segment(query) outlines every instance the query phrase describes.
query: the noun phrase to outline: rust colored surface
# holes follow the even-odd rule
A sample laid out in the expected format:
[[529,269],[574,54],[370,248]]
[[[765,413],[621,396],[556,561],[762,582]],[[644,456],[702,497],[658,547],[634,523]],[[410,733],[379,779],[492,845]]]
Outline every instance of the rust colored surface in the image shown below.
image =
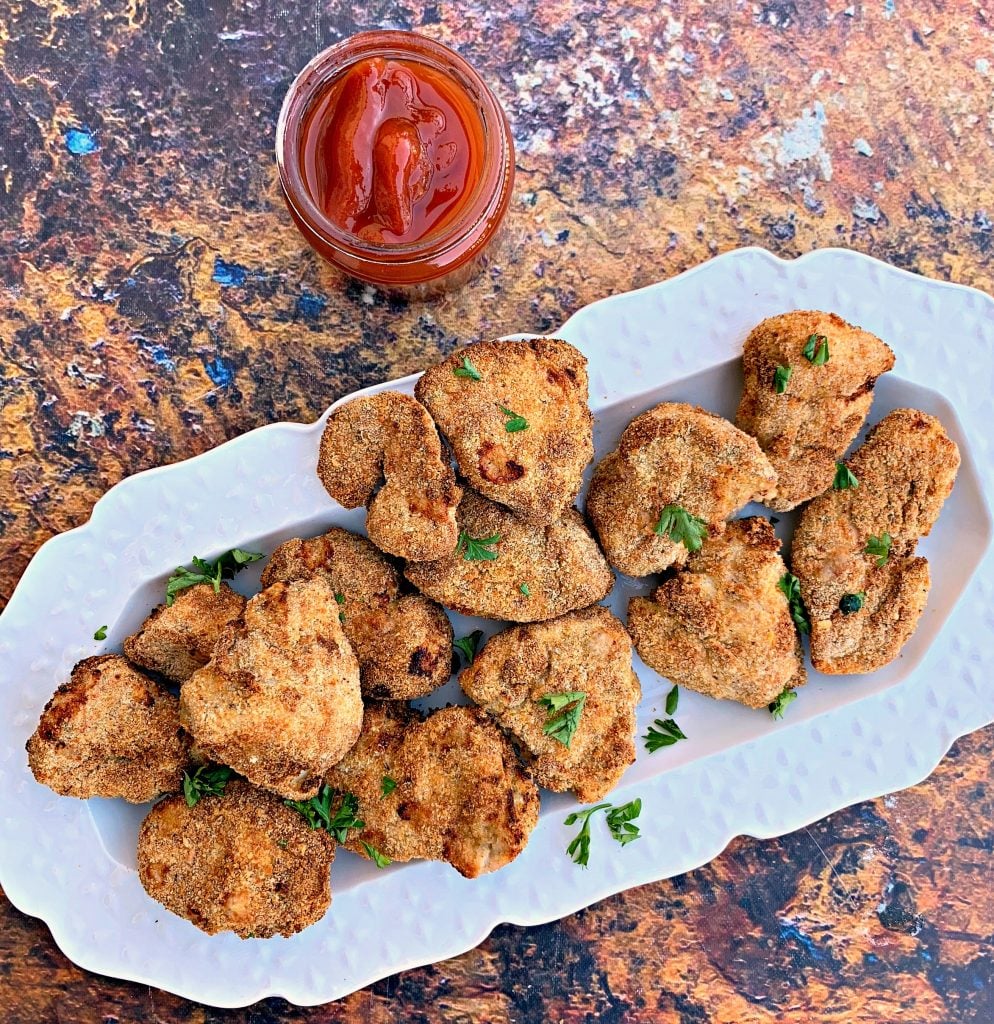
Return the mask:
[[[982,0],[909,0],[597,3],[592,0],[343,4],[268,0],[0,0],[0,605],[43,540],[85,520],[99,495],[127,474],[195,454],[247,429],[279,419],[308,420],[355,387],[419,369],[458,344],[515,330],[547,331],[596,297],[657,281],[737,245],[760,244],[786,257],[825,245],[847,245],[919,272],[992,290],[994,239],[994,11]],[[990,782],[994,729],[961,740],[927,784],[860,806],[775,842],[738,841],[706,869],[614,898],[562,922],[537,929],[500,928],[480,948],[452,961],[399,975],[329,1007],[301,1011],[274,1000],[245,1011],[215,1012],[148,989],[85,975],[59,955],[43,925],[0,907],[0,1014],[7,1024],[44,1022],[507,1021],[811,1022],[994,1021],[994,844]],[[507,240],[483,275],[462,291],[431,303],[407,304],[338,278],[302,245],[279,198],[272,154],[276,113],[290,78],[318,49],[360,28],[411,27],[455,46],[481,70],[508,110],[518,148],[518,175]]]

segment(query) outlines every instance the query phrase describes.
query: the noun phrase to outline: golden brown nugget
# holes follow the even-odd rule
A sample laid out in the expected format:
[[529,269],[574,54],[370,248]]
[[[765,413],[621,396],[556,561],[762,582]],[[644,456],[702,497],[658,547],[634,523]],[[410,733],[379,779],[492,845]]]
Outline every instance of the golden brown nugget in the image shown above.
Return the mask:
[[29,765],[36,779],[61,795],[85,799],[92,797],[121,798],[133,803],[142,803],[179,788],[188,759],[189,739],[180,727],[177,699],[117,654],[86,658],[74,667],[69,681],[58,688],[43,711],[38,727],[26,744]]
[[[481,342],[458,350],[438,365],[426,371],[416,384],[415,395],[428,409],[452,448],[461,474],[480,493],[514,510],[521,518],[539,525],[551,523],[572,505],[580,489],[582,473],[593,457],[592,416],[588,407],[587,361],[575,347],[554,338],[522,341]],[[466,375],[466,358],[480,379]]]
[[[542,623],[514,627],[491,637],[459,679],[464,692],[517,740],[536,783],[554,791],[572,790],[582,803],[597,802],[616,785],[627,767],[635,761],[635,709],[642,693],[632,666],[632,643],[623,625],[605,607],[595,606]],[[567,745],[544,730],[558,715],[541,703],[543,696],[581,692],[584,696],[578,723]]]
[[[869,673],[893,661],[915,630],[926,604],[930,583],[927,560],[914,555],[918,537],[928,535],[953,487],[960,460],[958,449],[936,418],[913,409],[899,409],[886,416],[871,432],[866,441],[845,463],[859,483],[855,488],[828,491],[803,508],[793,540],[792,563],[811,622],[811,655],[815,669],[828,674]],[[871,537],[880,540],[885,533],[891,535],[889,553],[881,565],[881,556],[866,552]]]
[[[851,325],[835,314],[812,311],[795,311],[770,318],[759,324],[746,339],[743,356],[744,386],[735,425],[756,438],[778,474],[777,493],[765,502],[773,509],[786,511],[824,492],[832,485],[837,463],[856,436],[870,411],[876,379],[894,367],[895,357],[890,348],[875,335]],[[775,380],[778,366],[790,371],[782,393],[778,393]],[[822,364],[818,351],[824,338],[827,347],[828,360]],[[814,361],[803,355],[806,349]]]
[[701,408],[681,403],[663,403],[634,418],[622,434],[618,449],[599,462],[591,483],[586,508],[609,561],[618,570],[631,576],[644,576],[683,564],[691,552],[686,542],[675,538],[672,531],[658,532],[665,509],[695,517],[701,530],[714,537],[722,531],[724,520],[751,500],[766,500],[776,487],[776,475],[756,441],[727,421]]
[[452,627],[443,609],[422,594],[400,594],[401,575],[395,566],[368,539],[335,527],[320,537],[290,540],[278,546],[262,575],[263,586],[321,574],[328,580],[339,602],[343,629],[359,661],[363,697],[407,700],[421,697],[447,682],[451,673]]
[[328,774],[327,783],[339,791],[353,793],[358,800],[357,816],[365,827],[349,834],[346,847],[368,857],[364,843],[395,861],[425,859],[446,861],[469,879],[499,869],[514,859],[524,848],[538,818],[539,794],[510,743],[480,708],[448,707],[434,712],[423,720],[415,710],[394,704],[371,704],[367,709],[361,738],[349,754]]
[[347,509],[367,505],[366,529],[370,538],[379,548],[400,558],[422,560],[440,557],[454,549],[457,537],[455,512],[461,493],[431,417],[416,400],[399,392],[387,392],[351,400],[337,409],[329,417],[321,441],[317,473],[329,494]]
[[462,540],[457,551],[438,561],[407,564],[404,574],[420,591],[442,604],[464,614],[520,622],[542,621],[599,602],[610,590],[615,579],[581,515],[574,508],[567,509],[560,519],[547,526],[537,526],[526,522],[506,508],[467,490],[457,511]]
[[241,781],[229,781],[222,796],[205,796],[191,808],[181,796],[172,796],[153,807],[139,829],[137,858],[138,876],[147,893],[173,913],[188,920],[209,935],[231,930],[244,939],[296,934],[322,918],[331,902],[330,869],[335,853],[334,839],[324,830],[311,830],[297,812],[285,806],[281,799]]
[[806,681],[802,650],[787,598],[778,585],[786,572],[775,533],[766,518],[754,517],[731,521],[721,535],[707,539],[700,550],[689,557],[684,568],[657,588],[650,599],[636,596],[629,602],[628,625],[640,657],[647,665],[673,682],[714,698],[733,700],[754,708],[766,707],[786,688],[794,689]]
[[211,661],[181,685],[180,717],[204,756],[234,769],[253,783],[287,798],[301,800],[315,795],[325,772],[344,756],[360,734],[362,714],[358,663],[339,622],[339,606],[327,581],[317,576],[287,584],[276,582],[246,603],[243,630],[231,632],[218,646]]
[[238,625],[245,607],[245,598],[235,592],[224,582],[217,593],[211,584],[202,584],[179,591],[171,607],[161,603],[150,613],[137,632],[124,640],[124,652],[129,660],[140,667],[157,672],[174,682],[181,683],[210,660],[216,644],[227,628]]

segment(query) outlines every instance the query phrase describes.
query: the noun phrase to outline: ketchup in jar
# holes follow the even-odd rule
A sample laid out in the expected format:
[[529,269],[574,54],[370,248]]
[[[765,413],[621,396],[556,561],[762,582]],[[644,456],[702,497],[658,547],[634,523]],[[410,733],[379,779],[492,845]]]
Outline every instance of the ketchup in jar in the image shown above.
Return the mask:
[[365,32],[321,53],[299,74],[286,96],[278,125],[277,154],[281,182],[291,215],[309,243],[328,261],[355,277],[396,291],[419,293],[460,283],[476,270],[506,215],[513,182],[513,145],[505,116],[494,96],[472,68],[449,48],[409,32]]

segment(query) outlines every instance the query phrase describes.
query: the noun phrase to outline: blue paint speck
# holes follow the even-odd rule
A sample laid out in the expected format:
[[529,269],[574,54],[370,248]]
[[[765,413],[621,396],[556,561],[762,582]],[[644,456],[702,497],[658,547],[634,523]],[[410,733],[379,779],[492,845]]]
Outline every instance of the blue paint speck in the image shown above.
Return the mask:
[[97,151],[99,147],[91,131],[84,127],[67,129],[64,135],[65,144],[70,153],[77,155],[86,155]]
[[214,261],[212,279],[223,287],[240,287],[245,284],[248,274],[247,269],[239,264],[227,262],[217,255]]
[[156,365],[170,372],[175,371],[175,364],[168,351],[161,345],[150,345],[147,350]]
[[800,944],[814,961],[826,960],[826,955],[812,939],[804,933],[794,924],[780,924],[779,935],[781,941],[794,940]]
[[869,953],[864,953],[864,960],[866,963],[873,964],[877,963],[879,959],[875,954]]
[[208,361],[204,363],[205,370],[208,375],[216,387],[224,387],[230,384],[234,378],[234,373],[231,367],[226,364],[219,356],[212,361]]
[[323,311],[327,303],[325,296],[304,291],[296,300],[296,310],[299,315],[307,319],[317,319]]

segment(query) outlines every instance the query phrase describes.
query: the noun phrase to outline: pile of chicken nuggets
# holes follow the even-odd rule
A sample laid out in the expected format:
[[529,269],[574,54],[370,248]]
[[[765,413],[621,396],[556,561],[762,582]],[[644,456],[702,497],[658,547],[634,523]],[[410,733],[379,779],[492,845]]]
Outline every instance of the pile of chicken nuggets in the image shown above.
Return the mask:
[[[745,342],[743,392],[735,424],[696,406],[667,402],[638,414],[593,472],[584,514],[575,505],[594,449],[585,357],[556,339],[484,342],[459,350],[420,377],[413,397],[392,391],[353,399],[331,413],[321,441],[316,470],[329,495],[345,508],[366,507],[366,537],[336,527],[321,536],[288,540],[269,555],[259,594],[246,600],[219,578],[176,589],[114,653],[81,661],[46,706],[26,748],[34,777],[61,795],[154,802],[139,831],[139,879],[152,898],[209,933],[230,930],[245,938],[293,934],[321,919],[331,902],[330,869],[339,844],[380,865],[419,858],[445,861],[469,879],[500,868],[519,856],[538,820],[540,786],[594,803],[614,788],[636,756],[636,710],[641,694],[632,654],[676,685],[760,709],[806,682],[801,633],[810,632],[811,664],[826,674],[873,672],[896,658],[919,622],[929,591],[928,563],[914,549],[932,527],[955,480],[960,453],[934,416],[905,408],[886,415],[849,459],[843,458],[869,415],[875,380],[895,365],[887,344],[833,314],[801,311],[775,316],[756,327]],[[734,515],[755,500],[778,512],[802,506],[788,569],[769,518]],[[656,580],[651,596],[630,598],[625,625],[600,603],[615,585],[613,571]],[[509,623],[478,650],[471,638],[456,642],[446,609]],[[460,663],[459,683],[472,704],[422,713],[410,703],[445,684]]]

